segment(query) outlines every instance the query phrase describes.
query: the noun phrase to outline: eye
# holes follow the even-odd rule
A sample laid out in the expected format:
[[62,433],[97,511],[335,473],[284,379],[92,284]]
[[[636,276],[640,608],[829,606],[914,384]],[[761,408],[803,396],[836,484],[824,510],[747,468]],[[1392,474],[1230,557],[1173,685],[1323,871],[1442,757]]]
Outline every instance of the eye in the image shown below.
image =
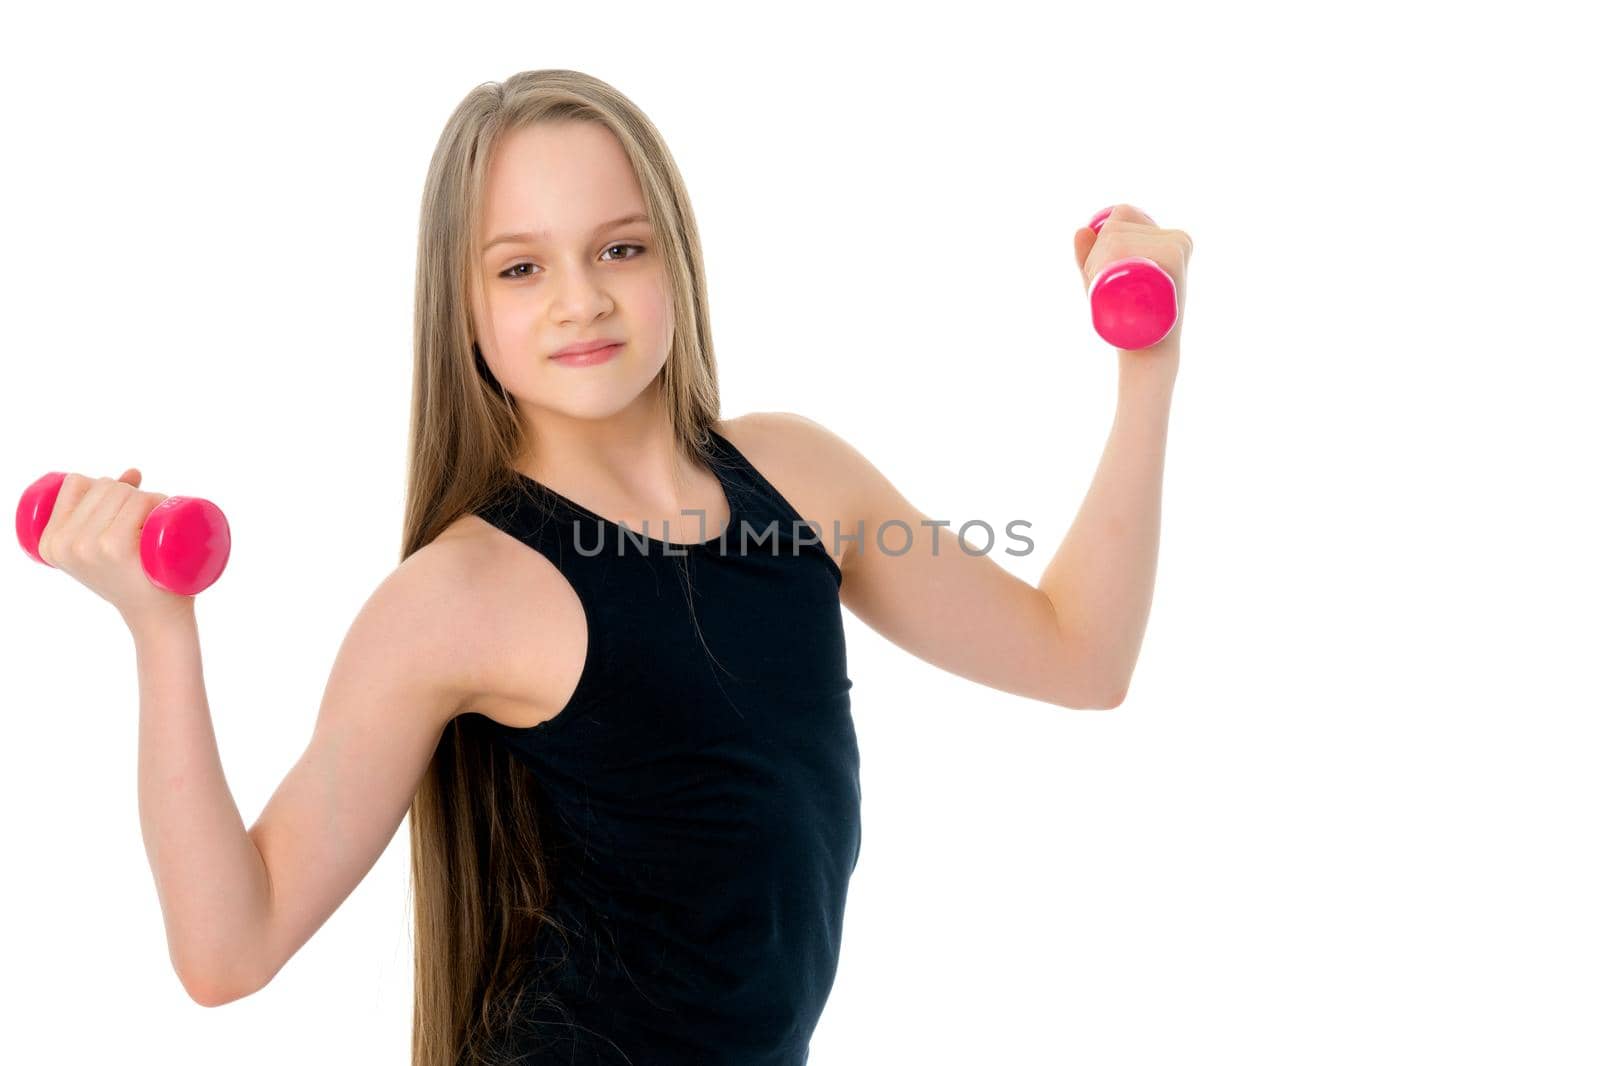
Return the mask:
[[[608,252],[614,249],[634,249],[637,254],[627,256],[615,261],[628,261],[641,255],[646,251],[644,246],[633,243],[616,243],[607,247],[606,251]],[[499,274],[500,277],[515,280],[526,278],[531,275],[525,273],[514,273],[523,267],[533,267],[532,263],[518,263]]]
[[[620,243],[609,246],[607,252],[613,248],[627,248],[636,249],[641,255],[646,250],[642,245],[629,243]],[[628,259],[637,258],[637,256],[629,256]]]

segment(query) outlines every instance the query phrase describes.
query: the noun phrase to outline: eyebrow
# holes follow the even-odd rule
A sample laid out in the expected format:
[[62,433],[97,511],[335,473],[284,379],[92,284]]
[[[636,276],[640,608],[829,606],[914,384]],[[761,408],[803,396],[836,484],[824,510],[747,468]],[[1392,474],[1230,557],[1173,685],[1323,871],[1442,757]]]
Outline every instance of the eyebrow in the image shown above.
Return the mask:
[[[510,242],[534,242],[546,239],[549,235],[548,231],[524,231],[504,233],[495,237],[484,245],[485,252],[499,244]],[[649,221],[647,213],[633,213],[601,224],[594,229],[594,235],[625,224]]]

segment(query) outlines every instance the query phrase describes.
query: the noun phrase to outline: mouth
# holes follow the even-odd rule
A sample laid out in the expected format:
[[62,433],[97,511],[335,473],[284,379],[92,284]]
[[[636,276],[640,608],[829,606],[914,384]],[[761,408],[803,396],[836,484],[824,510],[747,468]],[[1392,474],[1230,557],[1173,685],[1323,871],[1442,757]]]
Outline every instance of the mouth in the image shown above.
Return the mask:
[[622,341],[600,347],[551,357],[551,361],[567,366],[586,366],[604,362],[612,358],[623,346]]

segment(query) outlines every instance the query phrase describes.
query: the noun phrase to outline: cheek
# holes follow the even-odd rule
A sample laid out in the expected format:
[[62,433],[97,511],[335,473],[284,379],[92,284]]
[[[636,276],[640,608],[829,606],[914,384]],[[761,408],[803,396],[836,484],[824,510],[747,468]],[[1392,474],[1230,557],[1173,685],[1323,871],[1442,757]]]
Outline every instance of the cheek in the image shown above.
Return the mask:
[[657,280],[650,294],[650,303],[647,311],[648,327],[654,336],[666,347],[671,343],[674,323],[671,292],[663,273]]

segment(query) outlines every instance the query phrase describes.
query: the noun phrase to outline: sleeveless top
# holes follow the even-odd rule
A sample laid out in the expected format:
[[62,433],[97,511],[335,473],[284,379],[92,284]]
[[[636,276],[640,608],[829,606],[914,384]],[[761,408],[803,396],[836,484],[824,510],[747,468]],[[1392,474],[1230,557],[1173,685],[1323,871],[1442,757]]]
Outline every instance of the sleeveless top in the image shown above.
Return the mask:
[[542,926],[536,939],[538,977],[526,991],[511,1040],[517,1063],[800,1066],[835,978],[847,890],[861,848],[859,756],[851,711],[839,590],[843,574],[802,517],[726,438],[712,431],[713,466],[731,509],[730,522],[715,539],[686,544],[673,530],[707,531],[711,519],[690,513],[668,525],[674,544],[604,518],[519,472],[517,487],[475,513],[547,557],[574,588],[587,618],[587,654],[576,688],[559,714],[531,728],[508,727],[484,716],[493,737],[531,770],[554,915],[567,935]]

